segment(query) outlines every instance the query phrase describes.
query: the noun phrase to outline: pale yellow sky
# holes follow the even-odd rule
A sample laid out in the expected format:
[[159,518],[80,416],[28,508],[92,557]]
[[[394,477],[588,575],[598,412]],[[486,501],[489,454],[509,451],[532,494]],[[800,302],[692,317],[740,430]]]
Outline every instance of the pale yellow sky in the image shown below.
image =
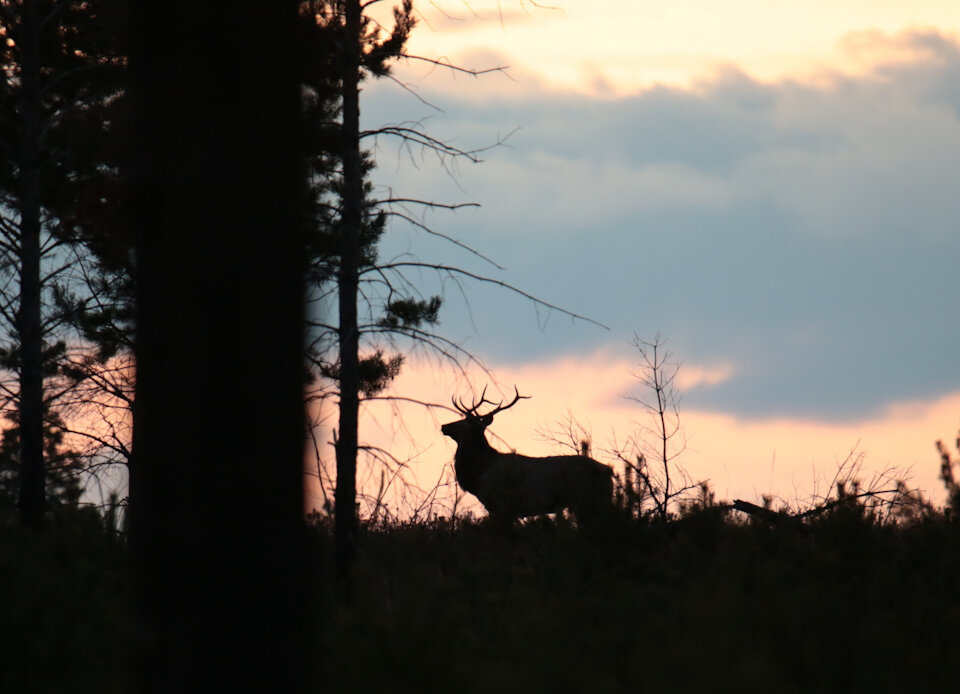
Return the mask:
[[889,54],[893,47],[870,41],[870,51],[856,35],[877,33],[891,37],[905,30],[934,29],[951,35],[960,32],[960,3],[946,0],[805,0],[801,2],[782,0],[556,0],[556,9],[541,9],[520,0],[438,0],[421,2],[414,4],[423,19],[412,37],[410,52],[431,57],[444,57],[468,67],[487,67],[486,61],[497,60],[511,66],[511,73],[535,77],[548,85],[581,91],[625,93],[660,83],[687,87],[733,66],[760,80],[811,79],[826,71],[859,72]]

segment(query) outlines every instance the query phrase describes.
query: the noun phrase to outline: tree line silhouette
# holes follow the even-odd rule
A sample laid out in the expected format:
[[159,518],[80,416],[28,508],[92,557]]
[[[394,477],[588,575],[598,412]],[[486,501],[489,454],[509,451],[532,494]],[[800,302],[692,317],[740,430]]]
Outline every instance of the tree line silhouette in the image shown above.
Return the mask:
[[[359,239],[363,201],[356,121],[330,119],[351,109],[340,97],[351,70],[357,85],[361,56],[375,67],[377,57],[343,43],[360,3],[320,2],[258,3],[234,12],[206,4],[171,2],[158,9],[120,1],[29,0],[0,3],[3,39],[3,304],[6,413],[12,424],[3,437],[3,489],[24,527],[42,533],[57,505],[77,503],[76,474],[85,463],[120,462],[129,467],[129,528],[141,609],[140,689],[167,692],[186,680],[196,690],[257,685],[292,691],[302,685],[307,635],[299,630],[305,588],[302,481],[307,279],[325,283],[334,256],[350,258],[335,278],[343,285],[356,276],[360,248],[372,246],[376,238]],[[106,415],[106,408],[128,410],[134,431],[79,432],[84,417]],[[72,432],[92,448],[71,450]],[[364,22],[364,39],[374,42],[377,31]],[[390,54],[390,39],[376,45]]]

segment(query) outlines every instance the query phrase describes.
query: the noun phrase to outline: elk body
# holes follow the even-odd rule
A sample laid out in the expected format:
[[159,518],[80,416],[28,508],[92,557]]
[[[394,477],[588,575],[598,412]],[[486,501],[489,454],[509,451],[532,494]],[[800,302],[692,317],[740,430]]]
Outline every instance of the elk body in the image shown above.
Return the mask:
[[612,469],[585,455],[569,455],[542,457],[534,457],[496,451],[486,439],[485,430],[492,422],[495,414],[511,407],[522,397],[517,390],[514,400],[507,405],[496,405],[491,412],[481,415],[477,412],[484,403],[492,404],[482,396],[480,402],[470,407],[453,401],[454,407],[464,416],[462,420],[442,425],[441,432],[456,441],[455,471],[458,484],[466,491],[476,496],[493,518],[510,520],[571,509],[580,524],[602,514],[610,508],[612,495]]

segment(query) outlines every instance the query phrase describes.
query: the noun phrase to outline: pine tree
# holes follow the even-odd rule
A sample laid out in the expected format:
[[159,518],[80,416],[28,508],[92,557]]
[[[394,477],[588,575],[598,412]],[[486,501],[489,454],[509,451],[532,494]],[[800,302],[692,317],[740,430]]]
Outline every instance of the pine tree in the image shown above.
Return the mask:
[[378,258],[379,243],[390,219],[402,219],[429,234],[433,234],[503,269],[465,244],[434,231],[397,208],[404,205],[456,209],[465,205],[396,198],[375,198],[369,177],[375,162],[362,143],[378,136],[398,138],[406,145],[435,153],[441,161],[457,158],[479,163],[479,150],[462,150],[431,136],[416,125],[386,125],[371,131],[360,130],[361,86],[366,78],[387,78],[398,59],[424,60],[437,66],[474,76],[493,70],[472,70],[408,54],[405,47],[416,24],[412,0],[404,0],[393,8],[392,26],[385,27],[366,14],[370,4],[353,0],[311,0],[300,4],[304,33],[304,65],[314,69],[310,74],[316,81],[304,85],[307,142],[312,144],[311,167],[308,289],[312,305],[337,309],[336,323],[311,316],[308,356],[316,374],[335,383],[339,419],[335,437],[336,460],[335,523],[337,575],[341,598],[348,596],[350,568],[357,526],[357,475],[359,410],[363,398],[375,397],[398,376],[405,360],[397,345],[420,345],[459,364],[474,359],[465,349],[434,332],[442,302],[441,296],[423,296],[404,273],[409,270],[427,270],[448,277],[493,283],[547,308],[582,317],[546,303],[500,280],[477,275],[454,266],[413,261],[383,262]]
[[65,271],[66,250],[80,238],[84,224],[83,199],[110,174],[99,152],[111,123],[103,109],[118,92],[116,76],[122,65],[113,32],[118,3],[105,0],[7,0],[0,3],[0,59],[2,66],[0,93],[0,213],[0,261],[5,289],[0,310],[8,335],[0,359],[15,378],[3,390],[15,409],[19,431],[19,484],[18,503],[23,524],[36,527],[42,524],[46,504],[44,449],[44,417],[55,405],[45,397],[45,377],[52,373],[49,360],[65,352],[52,334],[59,321],[49,311],[51,289]]
[[[429,208],[457,209],[462,206],[408,199],[375,199],[369,179],[375,163],[362,142],[380,136],[399,138],[407,145],[434,152],[442,160],[462,158],[479,163],[478,151],[463,150],[430,136],[416,125],[387,125],[372,131],[360,130],[360,91],[364,79],[388,77],[398,59],[416,59],[475,76],[485,72],[461,68],[448,63],[409,55],[405,47],[416,24],[412,0],[404,0],[393,8],[393,25],[384,27],[366,13],[370,4],[352,0],[313,0],[301,3],[301,16],[314,33],[325,38],[328,53],[312,54],[309,64],[319,66],[324,85],[307,90],[309,94],[332,93],[331,110],[317,109],[307,120],[308,140],[318,144],[324,155],[316,157],[311,189],[310,269],[308,277],[313,300],[322,306],[324,299],[336,300],[337,324],[311,321],[312,340],[307,353],[317,374],[335,382],[339,417],[335,438],[336,458],[335,525],[338,586],[342,597],[347,597],[351,562],[357,525],[356,488],[359,412],[362,398],[378,396],[401,371],[405,356],[396,349],[399,342],[424,346],[454,361],[474,359],[466,350],[434,333],[442,303],[441,296],[422,296],[403,272],[413,268],[495,284],[544,306],[557,309],[507,284],[445,265],[414,262],[380,262],[377,248],[391,218],[402,219],[488,261],[473,249],[398,212],[395,205],[420,205]],[[322,103],[315,97],[307,103]]]
[[[360,116],[360,85],[367,76],[382,77],[389,74],[390,64],[401,55],[415,22],[411,0],[406,0],[394,10],[394,25],[388,33],[366,16],[360,0],[311,0],[300,4],[304,31],[306,118],[307,141],[316,148],[308,153],[311,169],[309,250],[311,290],[322,296],[332,286],[336,289],[338,325],[313,324],[322,329],[308,352],[319,375],[336,381],[339,395],[339,422],[336,445],[337,479],[335,498],[336,555],[338,586],[345,596],[357,524],[355,505],[360,394],[373,394],[385,388],[398,373],[403,358],[399,355],[386,356],[381,348],[361,354],[360,272],[376,264],[378,242],[386,227],[386,215],[369,198],[370,185],[367,177],[374,164],[361,145]],[[415,299],[405,302],[410,318],[417,309]],[[335,346],[324,343],[331,334],[336,336]],[[433,318],[439,308],[439,299],[434,300]]]

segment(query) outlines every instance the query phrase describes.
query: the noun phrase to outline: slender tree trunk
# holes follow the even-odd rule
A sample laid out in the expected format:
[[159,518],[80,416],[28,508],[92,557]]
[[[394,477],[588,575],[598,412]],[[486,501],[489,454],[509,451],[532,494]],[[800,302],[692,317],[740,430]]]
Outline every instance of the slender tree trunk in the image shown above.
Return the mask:
[[21,456],[19,499],[20,520],[23,525],[37,527],[42,526],[46,507],[45,470],[43,450],[43,400],[41,286],[41,221],[39,139],[41,114],[40,93],[40,19],[35,0],[27,0],[22,7],[21,50],[21,90],[20,113],[22,133],[20,160],[20,301],[17,323],[20,344],[19,405]]
[[137,458],[131,464],[131,531],[141,607],[139,688],[145,692],[298,692],[309,686],[307,657],[310,653],[308,569],[303,533],[304,243],[301,231],[300,100],[294,41],[297,2],[266,0],[226,9],[219,3],[172,0],[161,5],[131,2],[135,42],[131,57],[138,132],[136,157],[128,177],[137,187],[138,274],[137,373],[134,443]]
[[359,396],[359,359],[358,294],[360,251],[360,236],[363,214],[363,178],[359,134],[359,97],[361,5],[359,0],[347,0],[345,13],[346,35],[346,57],[341,78],[342,100],[342,159],[343,173],[342,214],[340,231],[339,310],[340,396],[339,409],[339,429],[336,449],[337,475],[335,498],[335,527],[336,579],[340,599],[349,598],[351,569],[357,524],[356,511],[356,473],[358,438]]

